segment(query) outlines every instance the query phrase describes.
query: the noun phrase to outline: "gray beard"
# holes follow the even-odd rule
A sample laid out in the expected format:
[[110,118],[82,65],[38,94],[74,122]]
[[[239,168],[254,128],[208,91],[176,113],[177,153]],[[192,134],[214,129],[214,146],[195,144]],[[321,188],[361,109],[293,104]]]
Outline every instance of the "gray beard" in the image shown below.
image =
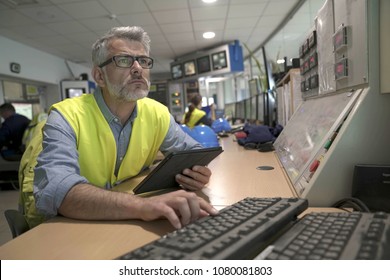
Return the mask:
[[126,88],[119,85],[114,85],[108,82],[107,84],[107,88],[109,92],[112,96],[118,100],[126,102],[132,101],[136,101],[145,97],[148,95],[148,90],[138,89],[134,91],[130,91],[126,89]]
[[137,88],[135,91],[131,91],[127,90],[125,86],[120,85],[116,84],[116,85],[110,83],[106,73],[104,72],[105,77],[107,82],[107,88],[111,96],[120,101],[127,102],[136,101],[143,98],[147,96],[149,91],[150,85],[150,81],[147,81],[148,85],[148,89],[146,90],[141,89]]

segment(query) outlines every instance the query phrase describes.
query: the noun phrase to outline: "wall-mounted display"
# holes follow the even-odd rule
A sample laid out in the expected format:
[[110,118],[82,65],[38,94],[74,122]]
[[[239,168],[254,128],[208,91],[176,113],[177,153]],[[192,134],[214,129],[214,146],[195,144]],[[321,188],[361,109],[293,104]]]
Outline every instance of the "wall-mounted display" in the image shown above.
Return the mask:
[[186,77],[196,75],[196,70],[195,61],[193,60],[189,60],[191,61],[188,61],[183,64],[184,66],[184,73]]
[[174,79],[178,79],[183,78],[183,72],[182,65],[180,64],[175,64],[177,65],[172,65],[171,68],[172,78]]
[[227,66],[227,60],[226,51],[222,51],[217,53],[212,54],[212,58],[213,70],[217,70],[228,67]]
[[211,71],[210,58],[209,56],[205,56],[197,58],[197,64],[198,72],[199,74]]
[[85,88],[66,88],[66,98],[71,98],[81,96],[82,94],[87,92]]
[[193,80],[200,77],[213,76],[217,76],[231,73],[244,71],[243,56],[242,48],[240,45],[238,39],[231,44],[227,44],[205,51],[200,51],[180,58],[176,58],[171,64],[171,74],[172,80],[185,80],[183,81]]

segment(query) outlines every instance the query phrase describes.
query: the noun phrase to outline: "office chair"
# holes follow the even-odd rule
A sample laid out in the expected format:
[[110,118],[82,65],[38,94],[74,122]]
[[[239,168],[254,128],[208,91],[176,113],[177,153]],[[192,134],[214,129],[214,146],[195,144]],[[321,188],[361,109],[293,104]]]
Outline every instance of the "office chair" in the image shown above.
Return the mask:
[[25,218],[22,213],[17,210],[13,209],[8,209],[3,212],[7,221],[12,234],[13,239],[14,238],[22,234],[30,229],[30,228]]

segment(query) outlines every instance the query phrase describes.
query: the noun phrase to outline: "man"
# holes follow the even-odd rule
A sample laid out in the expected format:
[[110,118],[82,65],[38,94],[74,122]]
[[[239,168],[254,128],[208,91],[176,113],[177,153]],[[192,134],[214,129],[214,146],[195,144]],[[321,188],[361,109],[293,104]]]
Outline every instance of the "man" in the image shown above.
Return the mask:
[[5,159],[14,160],[20,159],[23,152],[22,141],[23,135],[30,122],[30,120],[26,117],[17,113],[13,105],[9,103],[5,103],[0,106],[0,115],[4,120],[0,128],[0,148],[1,154]]
[[[162,218],[167,218],[175,228],[179,228],[203,216],[218,213],[213,207],[194,193],[183,190],[147,198],[142,198],[131,194],[109,191],[117,182],[136,175],[153,163],[158,150],[165,153],[177,150],[194,149],[202,147],[184,132],[162,104],[146,97],[150,86],[150,70],[153,65],[153,59],[149,57],[150,41],[149,37],[141,27],[120,27],[112,29],[93,45],[92,56],[93,65],[92,74],[98,86],[94,94],[86,94],[78,98],[68,99],[53,105],[43,131],[42,151],[39,155],[34,178],[34,193],[36,209],[47,218],[58,214],[75,219],[102,220],[141,219],[147,221]],[[177,175],[176,180],[186,190],[200,190],[209,182],[211,171],[205,166],[196,166]]]

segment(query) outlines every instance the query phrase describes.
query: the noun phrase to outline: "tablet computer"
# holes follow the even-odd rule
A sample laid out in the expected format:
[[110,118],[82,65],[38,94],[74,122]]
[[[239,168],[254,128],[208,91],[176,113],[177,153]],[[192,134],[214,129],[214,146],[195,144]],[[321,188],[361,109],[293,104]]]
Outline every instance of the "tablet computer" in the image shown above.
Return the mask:
[[182,151],[169,153],[133,190],[134,194],[138,194],[166,189],[175,188],[179,189],[180,188],[175,179],[175,175],[180,173],[187,168],[191,168],[196,165],[205,166],[209,164],[213,159],[223,152],[222,147],[209,147],[211,148],[206,148]]

